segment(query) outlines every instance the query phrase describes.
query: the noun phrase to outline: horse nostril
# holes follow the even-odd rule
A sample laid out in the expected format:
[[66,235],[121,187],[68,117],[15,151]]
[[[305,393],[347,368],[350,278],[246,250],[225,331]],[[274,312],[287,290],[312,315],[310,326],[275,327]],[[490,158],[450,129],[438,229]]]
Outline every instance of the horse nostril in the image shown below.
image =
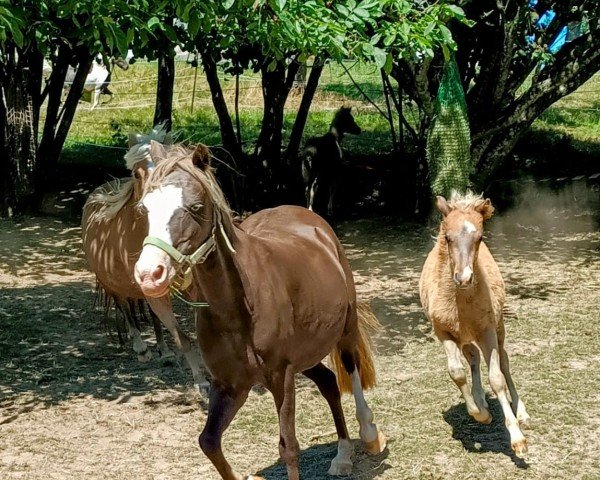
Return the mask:
[[165,269],[164,265],[159,265],[153,270],[152,275],[152,281],[157,282],[163,279],[165,271]]
[[455,284],[459,285],[460,283],[460,281],[457,273],[454,273],[453,278],[453,282],[454,280]]

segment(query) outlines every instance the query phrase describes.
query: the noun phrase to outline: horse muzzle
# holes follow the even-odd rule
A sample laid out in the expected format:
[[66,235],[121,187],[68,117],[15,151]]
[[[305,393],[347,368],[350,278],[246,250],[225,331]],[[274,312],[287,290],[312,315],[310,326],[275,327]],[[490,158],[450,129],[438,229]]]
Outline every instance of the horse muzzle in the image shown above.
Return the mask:
[[173,278],[175,274],[174,270],[171,265],[170,259],[161,251],[157,249],[145,247],[134,269],[134,276],[144,295],[150,297],[162,297],[168,293]]
[[460,271],[455,271],[453,276],[453,280],[456,286],[460,289],[464,289],[468,288],[473,285],[474,275],[473,269],[469,265]]

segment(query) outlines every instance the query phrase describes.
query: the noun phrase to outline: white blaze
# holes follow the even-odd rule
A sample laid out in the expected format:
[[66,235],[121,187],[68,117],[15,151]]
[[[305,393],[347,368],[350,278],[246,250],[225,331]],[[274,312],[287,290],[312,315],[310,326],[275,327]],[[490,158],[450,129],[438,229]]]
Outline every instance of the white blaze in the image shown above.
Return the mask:
[[142,202],[148,212],[149,236],[156,237],[172,245],[171,233],[169,229],[169,223],[175,211],[183,206],[183,197],[182,188],[170,185],[159,188],[145,195]]
[[466,231],[468,233],[472,233],[477,231],[477,228],[469,221],[465,221],[464,224],[464,231]]
[[461,275],[461,279],[462,281],[466,281],[470,279],[473,273],[472,268],[468,266],[466,267],[465,267]]

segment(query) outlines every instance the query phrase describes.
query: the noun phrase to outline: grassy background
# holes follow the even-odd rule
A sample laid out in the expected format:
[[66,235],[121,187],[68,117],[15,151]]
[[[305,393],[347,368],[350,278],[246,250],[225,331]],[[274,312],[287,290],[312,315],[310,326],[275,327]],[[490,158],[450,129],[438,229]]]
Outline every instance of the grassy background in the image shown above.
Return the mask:
[[[131,66],[128,71],[114,70],[111,90],[115,93],[112,101],[91,112],[88,104],[83,102],[77,112],[66,146],[62,161],[68,163],[118,165],[124,152],[126,133],[132,130],[147,131],[152,123],[155,93],[156,64],[140,61]],[[333,112],[343,104],[355,106],[358,122],[365,132],[359,137],[348,136],[345,149],[357,154],[385,154],[392,149],[388,123],[360,93],[342,67],[338,65],[328,65],[325,69],[309,117],[305,132],[306,137],[323,133],[328,128]],[[568,139],[574,149],[583,153],[600,154],[600,75],[596,75],[574,93],[562,99],[546,111],[534,124],[528,137],[533,144],[556,143]],[[174,102],[174,126],[182,132],[182,138],[217,146],[220,142],[217,118],[213,110],[209,90],[202,71],[197,70],[183,60],[176,62],[176,76]],[[240,118],[243,139],[248,146],[258,137],[262,112],[262,99],[259,76],[250,73],[240,78]],[[378,71],[370,66],[354,64],[346,67],[363,90],[382,110],[386,109]],[[286,107],[284,136],[290,133],[301,94],[292,92]],[[231,78],[223,80],[223,88],[232,113],[235,83]],[[407,119],[413,123],[415,111],[407,107]]]

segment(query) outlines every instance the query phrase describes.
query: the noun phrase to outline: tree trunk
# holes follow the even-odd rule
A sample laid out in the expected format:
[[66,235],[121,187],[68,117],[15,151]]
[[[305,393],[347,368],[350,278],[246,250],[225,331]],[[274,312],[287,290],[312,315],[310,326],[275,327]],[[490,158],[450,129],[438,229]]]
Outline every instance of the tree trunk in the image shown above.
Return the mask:
[[290,136],[286,151],[286,156],[291,165],[295,165],[302,137],[307,120],[311,104],[315,94],[324,65],[323,61],[319,59],[315,59],[309,75],[308,81],[306,82],[303,95]]
[[0,213],[4,216],[10,216],[24,210],[26,198],[33,193],[36,162],[37,139],[34,123],[34,101],[32,93],[35,84],[30,67],[31,55],[12,46],[5,51],[6,62],[3,68],[2,89],[2,104],[0,111],[2,118],[3,154],[0,160],[3,165],[0,169],[2,173],[2,194],[3,198]]
[[175,71],[174,52],[164,52],[159,56],[158,65],[158,75],[156,99],[154,119],[153,124],[155,125],[164,124],[167,131],[171,131],[172,125],[173,95],[174,91]]
[[238,143],[229,111],[223,93],[219,79],[216,63],[209,53],[203,50],[201,53],[202,63],[207,81],[209,85],[212,100],[219,123],[223,148],[234,160],[238,160],[242,158],[242,146]]
[[255,148],[255,157],[259,166],[264,167],[263,174],[258,176],[265,181],[263,187],[267,204],[280,203],[286,199],[287,179],[285,164],[282,153],[284,114],[285,103],[299,67],[299,63],[292,61],[287,68],[284,62],[278,62],[274,69],[270,71],[266,66],[262,68],[262,89],[264,105],[260,133]]

